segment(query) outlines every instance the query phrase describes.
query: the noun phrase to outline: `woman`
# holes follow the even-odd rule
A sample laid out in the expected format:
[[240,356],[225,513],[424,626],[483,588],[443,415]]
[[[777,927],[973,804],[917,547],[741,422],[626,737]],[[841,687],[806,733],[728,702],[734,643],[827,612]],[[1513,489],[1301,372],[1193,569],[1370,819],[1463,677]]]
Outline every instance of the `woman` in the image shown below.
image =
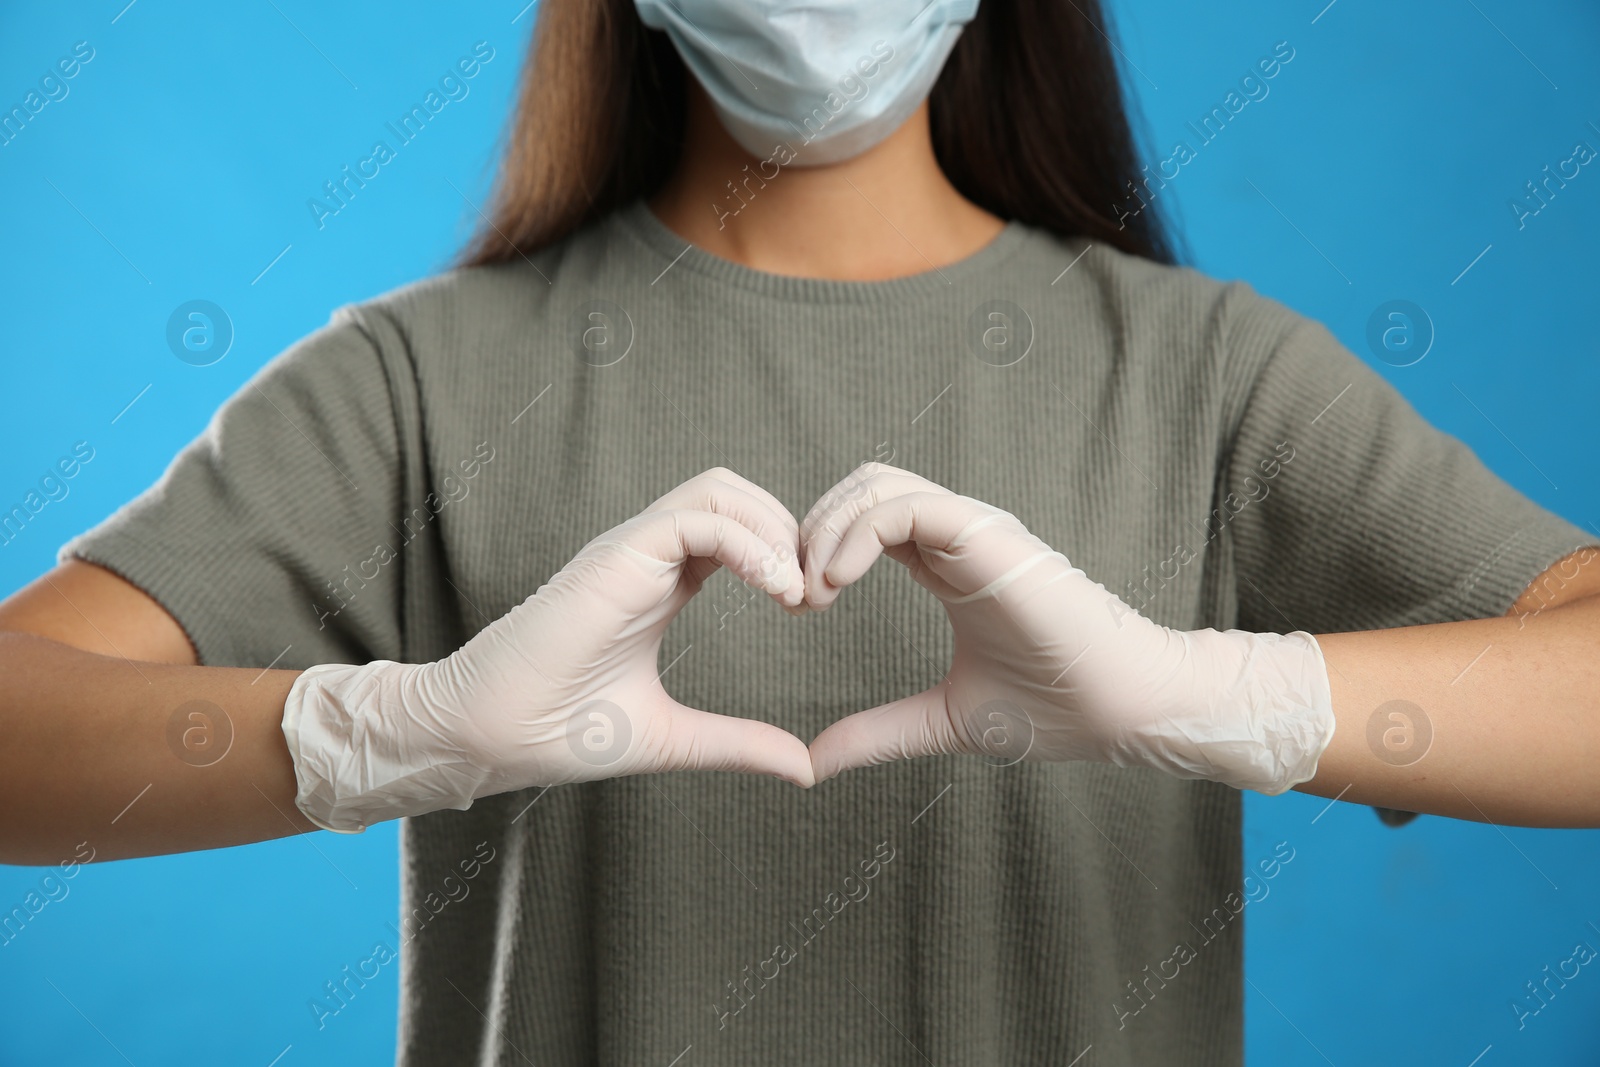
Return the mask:
[[[494,216],[460,269],[340,311],[243,389],[152,490],[63,550],[60,567],[0,606],[12,739],[0,757],[5,862],[53,863],[88,835],[102,858],[182,851],[405,817],[401,937],[401,1062],[1015,1062],[1238,1063],[1241,1058],[1239,788],[1304,791],[1407,810],[1533,825],[1600,824],[1600,795],[1582,786],[1594,755],[1592,643],[1600,623],[1590,537],[1515,493],[1415,413],[1318,326],[1251,292],[1173,265],[1151,207],[1127,208],[1137,168],[1094,4],[817,5],[547,1]],[[105,816],[152,782],[136,809],[108,830]]]

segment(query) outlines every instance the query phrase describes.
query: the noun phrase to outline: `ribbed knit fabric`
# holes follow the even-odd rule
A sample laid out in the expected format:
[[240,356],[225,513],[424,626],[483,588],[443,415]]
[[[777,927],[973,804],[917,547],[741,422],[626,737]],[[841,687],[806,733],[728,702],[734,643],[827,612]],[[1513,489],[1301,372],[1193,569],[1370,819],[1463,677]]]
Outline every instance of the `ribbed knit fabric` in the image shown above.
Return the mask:
[[[152,490],[62,551],[109,566],[153,594],[183,625],[208,665],[437,659],[534,591],[590,540],[701,470],[725,465],[769,489],[798,516],[862,460],[881,459],[1008,510],[1097,579],[1162,624],[1324,632],[1496,615],[1548,564],[1594,539],[1524,499],[1419,416],[1325,330],[1250,290],[1013,224],[968,260],[894,282],[835,282],[761,274],[689,247],[639,204],[523,263],[445,273],[340,311],[248,384]],[[1041,1064],[1132,1065],[1242,1062],[1242,859],[1239,800],[1230,788],[1106,766],[938,757],[852,772],[810,791],[738,774],[678,773],[506,794],[403,824],[403,911],[382,943],[401,954],[400,1062],[408,1067],[468,1064]],[[771,721],[807,740],[840,716],[937,683],[953,649],[941,608],[886,559],[824,615],[795,618],[718,573],[669,631],[662,659],[666,689],[692,706]],[[371,955],[369,935],[353,930],[338,957]]]

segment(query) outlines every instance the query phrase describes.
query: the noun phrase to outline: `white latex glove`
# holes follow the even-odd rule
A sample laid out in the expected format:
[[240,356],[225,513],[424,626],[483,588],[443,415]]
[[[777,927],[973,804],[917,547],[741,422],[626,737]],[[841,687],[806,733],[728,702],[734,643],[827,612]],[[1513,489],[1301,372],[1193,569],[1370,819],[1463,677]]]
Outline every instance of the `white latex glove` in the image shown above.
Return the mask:
[[768,774],[808,787],[814,780],[807,747],[797,738],[772,724],[698,711],[673,701],[658,679],[658,656],[664,630],[719,565],[798,614],[804,590],[794,551],[798,524],[773,496],[730,471],[717,467],[677,487],[636,517],[596,538],[534,594],[442,660],[419,665],[379,660],[365,665],[315,665],[297,678],[286,701],[283,727],[298,778],[297,806],[313,823],[338,832],[358,832],[374,822],[444,808],[465,809],[477,798],[516,789],[678,769],[731,770]]
[[1044,761],[1087,760],[1156,768],[1182,779],[1206,779],[1274,795],[1312,778],[1335,725],[1322,650],[1311,635],[1174,630],[1146,619],[1032,534],[1011,514],[896,468],[867,463],[822,499],[801,524],[801,539],[808,605],[821,612],[884,553],[909,567],[914,578],[942,601],[954,632],[954,657],[945,681],[932,689],[847,717],[825,729],[810,745],[818,781],[847,769],[930,754],[966,753]]

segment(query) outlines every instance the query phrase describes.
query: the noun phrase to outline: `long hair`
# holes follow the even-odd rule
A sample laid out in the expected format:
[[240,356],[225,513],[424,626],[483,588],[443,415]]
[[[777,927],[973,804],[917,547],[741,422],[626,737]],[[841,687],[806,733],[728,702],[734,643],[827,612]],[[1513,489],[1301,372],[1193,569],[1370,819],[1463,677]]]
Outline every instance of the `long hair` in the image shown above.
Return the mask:
[[[1002,219],[1019,221],[1066,237],[1086,237],[1162,263],[1177,260],[1156,206],[1139,193],[1141,176],[1124,96],[1099,0],[984,0],[954,47],[929,97],[931,132],[937,162],[960,194]],[[660,188],[671,174],[684,145],[688,72],[665,34],[642,25],[632,0],[542,0],[509,140],[486,219],[459,256],[461,266],[485,265],[525,256]]]

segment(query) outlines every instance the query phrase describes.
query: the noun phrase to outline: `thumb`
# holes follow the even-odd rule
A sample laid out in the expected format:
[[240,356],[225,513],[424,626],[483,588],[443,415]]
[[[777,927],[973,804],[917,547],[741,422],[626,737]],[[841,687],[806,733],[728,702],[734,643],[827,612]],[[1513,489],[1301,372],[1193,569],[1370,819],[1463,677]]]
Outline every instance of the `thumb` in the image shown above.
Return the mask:
[[853,714],[832,724],[814,739],[810,747],[811,761],[818,783],[847,770],[899,760],[962,751],[963,746],[951,722],[945,696],[945,687],[940,685],[920,693]]
[[770,775],[808,789],[815,781],[811,760],[806,746],[798,737],[772,724],[755,720],[709,713],[674,702],[668,710],[666,736],[654,755],[655,770],[718,770]]

